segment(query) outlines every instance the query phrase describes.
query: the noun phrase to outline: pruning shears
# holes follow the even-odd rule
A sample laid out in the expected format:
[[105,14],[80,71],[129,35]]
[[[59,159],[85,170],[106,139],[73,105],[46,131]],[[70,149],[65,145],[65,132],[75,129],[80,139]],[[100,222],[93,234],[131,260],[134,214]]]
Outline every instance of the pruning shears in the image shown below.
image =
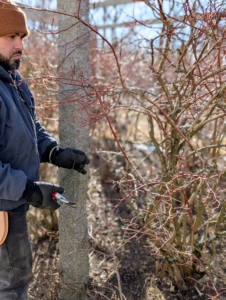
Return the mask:
[[52,195],[53,200],[57,202],[60,205],[66,205],[71,207],[76,208],[76,203],[71,202],[69,201],[63,196],[59,193],[58,192],[54,192]]

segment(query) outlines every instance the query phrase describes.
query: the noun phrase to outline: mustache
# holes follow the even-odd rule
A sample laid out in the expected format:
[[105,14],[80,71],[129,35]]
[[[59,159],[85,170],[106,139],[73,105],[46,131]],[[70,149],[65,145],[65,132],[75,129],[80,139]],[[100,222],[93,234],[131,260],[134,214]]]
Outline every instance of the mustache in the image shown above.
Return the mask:
[[11,57],[16,54],[22,55],[22,51],[18,51],[20,50],[13,52],[11,55]]

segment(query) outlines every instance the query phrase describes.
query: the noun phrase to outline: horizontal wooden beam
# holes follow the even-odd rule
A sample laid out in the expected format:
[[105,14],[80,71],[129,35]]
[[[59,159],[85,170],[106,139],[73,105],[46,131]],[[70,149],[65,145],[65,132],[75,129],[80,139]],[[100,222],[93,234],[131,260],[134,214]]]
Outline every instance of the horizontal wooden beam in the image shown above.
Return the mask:
[[93,8],[95,9],[96,8],[112,6],[122,5],[125,4],[139,2],[145,2],[142,0],[106,0],[104,1],[95,1],[91,3],[90,2],[90,6],[91,10]]
[[162,24],[162,20],[158,19],[152,19],[154,20],[150,20],[136,21],[136,20],[129,22],[125,22],[110,24],[99,25],[95,27],[99,30],[100,29],[105,29],[110,28],[108,29],[113,29],[117,27],[133,27],[139,25],[146,25],[146,26],[154,24]]

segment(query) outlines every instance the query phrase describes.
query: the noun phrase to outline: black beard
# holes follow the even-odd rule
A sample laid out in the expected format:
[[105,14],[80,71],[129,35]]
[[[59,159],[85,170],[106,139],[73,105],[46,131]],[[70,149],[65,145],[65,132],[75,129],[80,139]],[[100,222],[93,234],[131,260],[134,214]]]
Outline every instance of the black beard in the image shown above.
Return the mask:
[[16,60],[12,63],[9,62],[11,61],[0,54],[0,66],[2,66],[7,72],[12,71],[14,71],[18,69],[20,65],[20,59]]

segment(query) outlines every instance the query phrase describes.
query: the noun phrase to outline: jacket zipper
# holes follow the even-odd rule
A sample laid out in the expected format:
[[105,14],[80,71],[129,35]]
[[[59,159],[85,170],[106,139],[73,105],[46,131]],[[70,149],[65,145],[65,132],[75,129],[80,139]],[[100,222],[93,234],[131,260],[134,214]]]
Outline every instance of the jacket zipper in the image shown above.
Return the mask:
[[[11,77],[13,83],[13,87],[15,87],[16,93],[19,99],[23,102],[27,109],[29,113],[29,115],[32,125],[33,129],[34,137],[36,152],[36,159],[38,163],[40,163],[39,159],[39,155],[38,148],[36,129],[34,121],[31,110],[29,106],[25,100],[24,100],[18,87],[17,86],[16,81]],[[26,128],[27,126],[24,120],[23,120],[24,121]],[[17,108],[19,113],[20,113],[19,109]],[[23,116],[21,116],[22,118],[23,119]],[[29,128],[28,129],[29,131]]]

